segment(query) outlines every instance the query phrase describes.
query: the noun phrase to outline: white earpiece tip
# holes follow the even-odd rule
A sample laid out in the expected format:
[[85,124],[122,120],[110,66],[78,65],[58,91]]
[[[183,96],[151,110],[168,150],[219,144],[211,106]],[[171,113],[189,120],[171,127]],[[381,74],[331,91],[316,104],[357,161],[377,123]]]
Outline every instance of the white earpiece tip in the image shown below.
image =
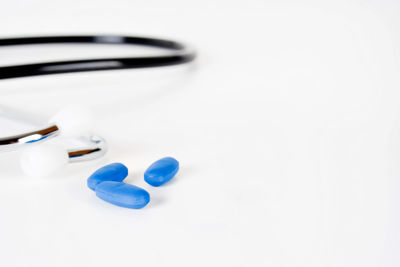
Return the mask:
[[89,134],[93,127],[93,116],[92,112],[88,109],[83,107],[76,106],[72,106],[61,111],[54,116],[50,119],[50,123],[55,123],[60,129],[60,134],[64,136],[77,136]]
[[68,154],[66,150],[61,147],[55,145],[43,144],[34,145],[23,150],[20,160],[20,165],[24,173],[29,176],[38,177],[44,177],[48,176],[53,173],[58,169],[64,166],[68,161]]

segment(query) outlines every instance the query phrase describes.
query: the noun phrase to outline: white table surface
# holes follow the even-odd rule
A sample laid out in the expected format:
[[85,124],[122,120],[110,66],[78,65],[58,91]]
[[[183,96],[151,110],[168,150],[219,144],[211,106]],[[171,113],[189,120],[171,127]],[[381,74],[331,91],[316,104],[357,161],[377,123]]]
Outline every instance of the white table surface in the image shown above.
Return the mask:
[[[0,9],[0,37],[31,35],[79,33],[119,33],[167,37],[187,41],[195,45],[199,53],[198,61],[190,66],[161,69],[88,73],[0,81],[0,105],[46,119],[62,108],[73,103],[90,106],[98,117],[95,132],[108,139],[110,150],[106,158],[93,162],[71,165],[46,180],[36,180],[24,177],[18,167],[18,152],[0,154],[0,267],[49,266],[136,266],[140,267],[195,266],[370,267],[396,267],[400,265],[400,16],[400,4],[397,0],[281,1],[252,0],[244,1],[137,1],[131,0],[49,1],[2,1]],[[118,160],[131,168],[127,182],[146,188],[151,195],[151,203],[141,211],[120,208],[101,201],[86,186],[86,178],[98,167]],[[99,55],[119,55],[134,52],[125,47],[51,47],[0,48],[0,64],[30,62],[41,59],[55,59]],[[154,160],[168,155],[178,158],[182,167],[176,179],[161,188],[152,188],[143,181],[143,172]],[[0,136],[17,130],[14,126],[2,119]]]

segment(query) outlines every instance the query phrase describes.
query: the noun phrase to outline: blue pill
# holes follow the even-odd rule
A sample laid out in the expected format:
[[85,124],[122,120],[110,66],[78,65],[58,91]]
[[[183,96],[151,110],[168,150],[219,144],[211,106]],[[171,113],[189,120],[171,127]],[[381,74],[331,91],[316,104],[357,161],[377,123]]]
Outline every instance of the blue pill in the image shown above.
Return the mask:
[[105,201],[118,206],[135,209],[139,209],[142,208],[148,204],[150,200],[150,196],[148,192],[143,189],[133,185],[128,184],[121,182],[110,181],[106,181],[99,184],[96,188],[96,196]]
[[112,163],[101,168],[96,171],[88,178],[87,183],[88,187],[92,190],[95,191],[97,186],[101,183],[107,181],[112,181],[121,182],[126,178],[128,174],[128,170],[126,166],[120,163]]
[[160,186],[164,184],[173,178],[178,171],[179,169],[179,162],[175,159],[171,157],[167,157],[159,160],[153,163],[146,171],[144,175],[144,178],[147,183],[153,186]]

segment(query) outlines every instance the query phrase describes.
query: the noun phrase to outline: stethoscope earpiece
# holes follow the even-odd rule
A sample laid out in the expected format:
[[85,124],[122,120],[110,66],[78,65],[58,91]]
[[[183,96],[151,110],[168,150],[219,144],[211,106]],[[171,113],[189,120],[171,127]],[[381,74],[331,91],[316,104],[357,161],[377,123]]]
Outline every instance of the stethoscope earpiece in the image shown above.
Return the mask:
[[[59,169],[66,165],[70,161],[78,161],[77,157],[78,155],[77,151],[69,151],[61,146],[56,144],[51,144],[38,142],[29,146],[28,146],[22,151],[20,159],[20,165],[22,170],[27,176],[36,177],[46,177],[54,173]],[[78,106],[71,106],[62,110],[52,117],[49,122],[57,128],[59,129],[58,135],[69,138],[86,138],[83,136],[89,136],[89,134],[92,130],[93,120],[92,112],[86,108]],[[86,148],[84,149],[80,149],[80,151],[89,150]]]
[[[35,131],[8,137],[0,138],[0,150],[8,151],[22,148],[20,163],[21,168],[26,175],[36,177],[44,177],[48,176],[68,163],[78,162],[95,159],[101,157],[107,152],[107,148],[105,140],[98,136],[91,134],[93,126],[93,119],[92,112],[87,108],[76,106],[71,106],[61,111],[51,118],[49,126]],[[50,144],[45,141],[59,135],[67,139],[74,139],[83,143],[82,147],[73,149],[67,149],[58,144]]]

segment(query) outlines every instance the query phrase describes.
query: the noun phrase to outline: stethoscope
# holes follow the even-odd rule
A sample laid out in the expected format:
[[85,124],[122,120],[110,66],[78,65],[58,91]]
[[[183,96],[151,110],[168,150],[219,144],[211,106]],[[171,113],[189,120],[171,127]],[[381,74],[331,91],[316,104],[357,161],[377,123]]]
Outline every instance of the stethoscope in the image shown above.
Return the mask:
[[[7,66],[0,67],[0,79],[9,79],[33,76],[92,71],[113,70],[157,67],[168,66],[186,63],[195,59],[195,52],[187,46],[179,42],[161,39],[142,37],[111,35],[87,35],[83,36],[58,36],[36,37],[10,38],[0,39],[0,46],[34,45],[43,44],[101,44],[124,45],[137,45],[166,49],[169,53],[162,55],[138,57],[95,58],[91,59],[45,62],[30,64]],[[22,165],[25,165],[26,173],[35,172],[38,162],[31,162],[34,158],[46,156],[50,159],[51,157],[62,158],[63,162],[78,162],[95,159],[103,156],[107,151],[106,141],[98,135],[92,135],[85,138],[89,146],[77,149],[69,149],[59,152],[60,150],[48,148],[36,148],[27,155]],[[68,123],[60,122],[56,120],[45,127],[28,132],[21,133],[16,135],[4,137],[0,137],[0,152],[9,151],[23,148],[36,143],[41,143],[55,137],[61,133],[70,131]],[[57,167],[55,163],[53,163],[53,168]],[[43,153],[53,154],[51,155],[44,155]],[[64,156],[59,154],[64,152]]]

